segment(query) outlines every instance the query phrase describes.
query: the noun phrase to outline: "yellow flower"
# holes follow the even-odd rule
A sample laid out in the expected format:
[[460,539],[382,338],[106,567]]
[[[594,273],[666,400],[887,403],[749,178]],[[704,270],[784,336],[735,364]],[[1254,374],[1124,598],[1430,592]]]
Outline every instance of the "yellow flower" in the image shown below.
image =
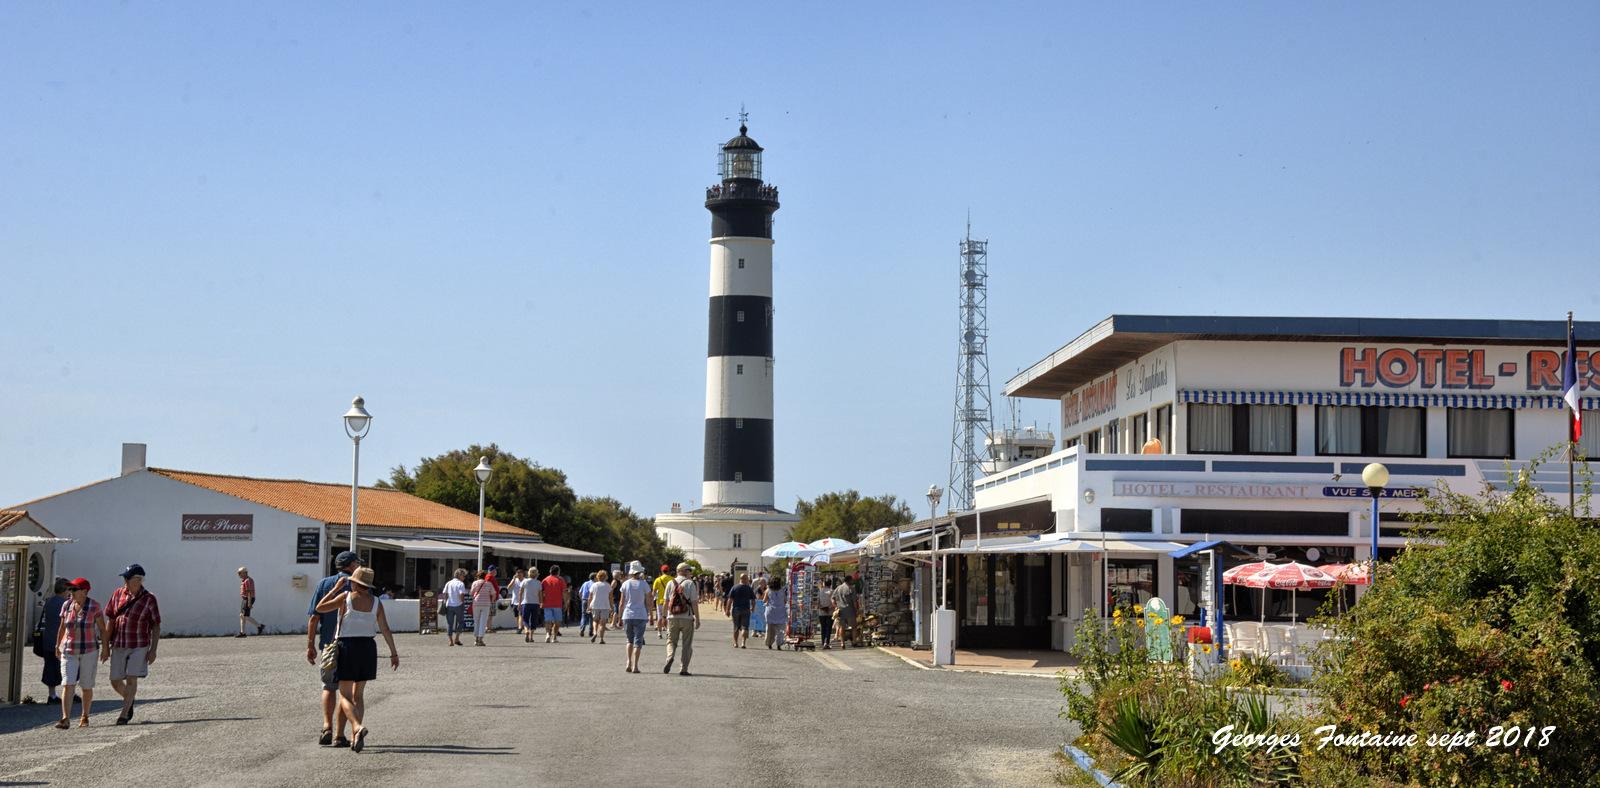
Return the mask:
[[1183,617],[1176,615],[1174,615],[1169,622],[1173,625],[1181,625],[1183,622]]
[[1203,653],[1209,654],[1212,650],[1212,646],[1209,644],[1202,644],[1201,648]]
[[1242,660],[1238,658],[1233,658],[1229,663],[1231,669],[1236,671],[1241,669],[1243,665]]
[[1121,618],[1123,614],[1122,610],[1119,608],[1114,610],[1113,614],[1113,618]]
[[1143,606],[1135,604],[1133,608],[1134,613],[1138,614],[1143,612]]

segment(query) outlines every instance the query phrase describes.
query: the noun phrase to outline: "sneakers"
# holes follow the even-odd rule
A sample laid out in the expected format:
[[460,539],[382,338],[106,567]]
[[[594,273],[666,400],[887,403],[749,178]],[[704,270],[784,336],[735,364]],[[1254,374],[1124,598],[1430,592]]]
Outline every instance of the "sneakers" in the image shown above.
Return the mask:
[[266,628],[264,624],[258,624],[257,631],[257,636],[264,634],[265,628]]
[[246,634],[243,632],[239,632],[233,637],[238,638],[245,638]]

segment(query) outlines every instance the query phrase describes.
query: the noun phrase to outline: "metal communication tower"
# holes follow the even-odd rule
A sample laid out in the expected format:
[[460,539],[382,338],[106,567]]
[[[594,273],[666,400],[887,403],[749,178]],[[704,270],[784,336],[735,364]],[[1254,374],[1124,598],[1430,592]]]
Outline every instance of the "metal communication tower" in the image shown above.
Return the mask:
[[979,473],[987,440],[992,434],[991,394],[987,353],[987,241],[972,240],[969,219],[966,236],[960,243],[960,325],[956,391],[948,493],[950,497],[948,512],[973,509],[973,485]]

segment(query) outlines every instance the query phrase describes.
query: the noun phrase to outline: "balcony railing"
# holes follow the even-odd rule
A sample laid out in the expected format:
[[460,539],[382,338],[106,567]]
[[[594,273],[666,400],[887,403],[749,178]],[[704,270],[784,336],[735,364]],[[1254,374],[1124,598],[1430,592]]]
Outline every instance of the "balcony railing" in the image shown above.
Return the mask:
[[778,201],[778,188],[766,184],[756,185],[737,184],[720,184],[707,187],[706,192],[707,201],[728,199]]

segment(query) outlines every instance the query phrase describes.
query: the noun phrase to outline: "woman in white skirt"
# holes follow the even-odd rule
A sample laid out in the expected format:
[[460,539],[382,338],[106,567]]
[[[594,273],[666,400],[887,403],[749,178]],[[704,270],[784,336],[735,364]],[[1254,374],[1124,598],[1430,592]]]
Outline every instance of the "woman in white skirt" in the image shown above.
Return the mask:
[[606,570],[599,570],[596,574],[595,584],[591,589],[589,596],[589,611],[591,615],[593,630],[591,636],[591,642],[605,643],[604,636],[611,618],[612,604],[611,586],[608,579],[608,574]]
[[353,752],[361,752],[368,732],[363,720],[365,683],[376,678],[378,657],[375,637],[381,632],[388,646],[391,669],[398,670],[399,657],[381,602],[373,593],[374,571],[369,567],[360,567],[347,579],[341,578],[317,606],[317,612],[340,611],[337,639],[338,656],[336,672],[339,683],[339,702],[344,715],[352,724],[353,737],[350,747]]

